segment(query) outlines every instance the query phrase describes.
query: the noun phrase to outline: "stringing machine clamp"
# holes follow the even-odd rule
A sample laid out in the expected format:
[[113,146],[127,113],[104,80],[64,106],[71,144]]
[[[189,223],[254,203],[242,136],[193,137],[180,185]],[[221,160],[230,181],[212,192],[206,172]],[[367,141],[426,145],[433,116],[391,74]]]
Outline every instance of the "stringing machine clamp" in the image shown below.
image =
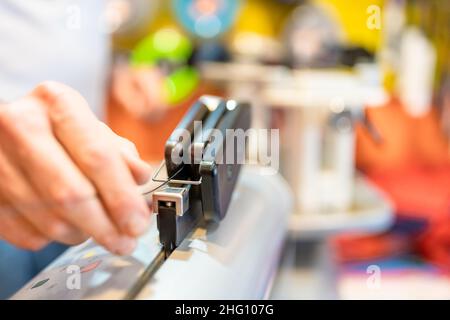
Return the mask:
[[[250,105],[210,96],[202,96],[187,112],[166,143],[165,150],[165,159],[154,173],[152,180],[167,185],[153,193],[153,210],[157,215],[157,223],[160,241],[166,258],[194,228],[200,221],[213,222],[218,222],[225,217],[240,170],[240,163],[228,163],[225,158],[226,139],[230,129],[240,129],[247,130],[250,126]],[[180,154],[182,150],[189,150],[191,162],[187,163],[176,164],[171,160],[174,153]],[[205,133],[210,129],[218,129],[222,134],[223,139],[215,139],[211,143],[211,136]],[[187,130],[190,134],[190,141],[182,141],[178,129]],[[163,167],[166,167],[168,179],[162,179],[158,177]],[[196,132],[194,123],[201,120],[203,132]],[[246,147],[234,142],[235,154],[239,152],[238,148]],[[193,160],[194,155],[199,154],[195,150],[200,151],[201,159]]]

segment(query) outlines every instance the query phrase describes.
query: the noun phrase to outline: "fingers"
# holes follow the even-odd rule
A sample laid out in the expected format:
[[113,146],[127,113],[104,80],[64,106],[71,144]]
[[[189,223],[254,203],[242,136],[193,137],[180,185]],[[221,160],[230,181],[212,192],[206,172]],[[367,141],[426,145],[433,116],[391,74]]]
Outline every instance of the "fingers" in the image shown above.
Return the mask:
[[135,181],[140,185],[145,184],[150,178],[152,170],[150,165],[144,161],[140,159],[139,154],[137,150],[135,145],[130,141],[124,138],[119,136],[113,132],[110,128],[103,123],[101,123],[106,133],[121,152],[123,158],[127,164],[132,174]]
[[165,106],[168,99],[166,90],[163,84],[164,80],[162,74],[155,68],[152,69],[148,68],[140,68],[132,71],[137,93],[136,94],[142,97],[145,103],[145,110],[141,117],[145,117],[149,119],[160,119],[165,113]]
[[102,128],[85,101],[77,92],[63,85],[51,83],[39,87],[36,91],[48,104],[49,111],[53,132],[77,166],[90,181],[98,193],[106,210],[120,231],[131,236],[137,236],[146,231],[149,224],[149,210],[144,199],[139,193],[138,188],[127,165],[120,152]]
[[117,65],[114,71],[112,90],[114,95],[122,106],[130,113],[140,118],[145,118],[154,119],[162,116],[166,99],[166,93],[163,86],[164,80],[162,73],[157,68],[145,67],[131,67],[125,64]]
[[[55,214],[55,210],[50,206],[46,206],[44,202],[26,181],[21,173],[13,167],[6,157],[3,151],[0,148],[0,180],[6,183],[0,184],[0,193],[5,201],[5,208],[14,210],[17,215],[20,215],[37,230],[47,238],[59,242],[70,245],[78,244],[86,240],[87,236]],[[17,232],[21,232],[19,229]]]
[[[96,195],[95,189],[91,183],[79,170],[69,157],[61,145],[55,140],[44,112],[42,112],[42,103],[38,99],[26,98],[19,102],[17,107],[23,108],[21,115],[32,115],[32,118],[21,119],[20,125],[14,125],[14,118],[12,113],[2,117],[4,126],[0,136],[2,145],[8,148],[8,154],[14,157],[13,161],[15,165],[19,167],[25,176],[27,181],[32,185],[39,195],[40,202],[54,210],[59,218],[66,221],[81,231],[93,237],[97,242],[113,252],[119,254],[129,254],[134,249],[135,240],[119,234]],[[54,232],[61,232],[53,221],[47,224],[48,232],[54,237]]]
[[113,94],[122,107],[123,107],[130,113],[139,117],[145,113],[146,103],[146,99],[143,95],[139,94],[139,88],[137,82],[136,82],[130,69],[126,64],[120,64],[114,69],[113,76],[112,88]]
[[40,250],[50,242],[41,234],[30,224],[16,211],[11,207],[0,197],[0,238],[18,247],[29,250]]
[[123,151],[122,155],[124,159],[132,173],[133,177],[137,184],[142,185],[146,183],[150,179],[151,175],[151,170],[152,172],[150,165],[144,162],[137,157],[132,153],[128,151]]
[[152,69],[148,68],[139,68],[134,70],[134,78],[136,83],[136,87],[140,90],[141,95],[145,98],[147,106],[147,111],[150,111],[155,108],[162,106],[165,99],[164,94],[165,93],[162,87],[163,77],[161,73],[155,68]]

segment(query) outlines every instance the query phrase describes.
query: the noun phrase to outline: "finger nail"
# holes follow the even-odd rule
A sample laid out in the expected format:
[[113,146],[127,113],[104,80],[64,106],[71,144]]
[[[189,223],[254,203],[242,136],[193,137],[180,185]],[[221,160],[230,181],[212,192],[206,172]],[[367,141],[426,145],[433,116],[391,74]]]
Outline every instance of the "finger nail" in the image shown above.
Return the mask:
[[148,163],[142,160],[140,160],[142,164],[142,165],[145,169],[146,170],[149,172],[153,171],[153,170],[152,166]]
[[134,250],[136,246],[136,240],[132,238],[126,237],[119,237],[114,246],[114,253],[121,255],[127,255],[131,254]]
[[128,220],[127,218],[126,225],[126,227],[128,231],[129,232],[133,235],[137,236],[143,234],[147,229],[149,224],[149,220],[146,217],[139,213],[131,215]]

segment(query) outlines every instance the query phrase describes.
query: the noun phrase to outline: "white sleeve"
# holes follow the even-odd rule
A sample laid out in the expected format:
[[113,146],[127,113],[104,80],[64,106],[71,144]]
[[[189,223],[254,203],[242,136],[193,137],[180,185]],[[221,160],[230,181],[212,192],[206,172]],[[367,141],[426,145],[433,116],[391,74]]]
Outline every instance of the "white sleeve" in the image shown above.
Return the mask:
[[102,116],[102,112],[106,79],[109,66],[109,36],[105,31],[104,24],[105,0],[60,0],[56,1],[44,0],[1,0],[0,8],[0,99],[7,101],[16,99],[30,91],[39,83],[46,80],[58,81],[67,84],[80,92],[86,99],[97,115]]

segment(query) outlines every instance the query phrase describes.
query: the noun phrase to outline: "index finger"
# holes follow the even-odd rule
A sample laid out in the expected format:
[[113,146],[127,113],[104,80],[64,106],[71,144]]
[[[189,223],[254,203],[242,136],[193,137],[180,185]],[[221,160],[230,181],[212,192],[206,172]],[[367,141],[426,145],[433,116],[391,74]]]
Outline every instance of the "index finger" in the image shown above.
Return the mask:
[[48,102],[49,114],[54,134],[80,169],[95,187],[103,204],[120,231],[132,236],[141,235],[148,227],[150,214],[149,209],[136,184],[128,167],[114,143],[101,127],[100,123],[92,112],[84,99],[74,90],[61,84],[51,82],[43,84],[36,89],[35,93]]

